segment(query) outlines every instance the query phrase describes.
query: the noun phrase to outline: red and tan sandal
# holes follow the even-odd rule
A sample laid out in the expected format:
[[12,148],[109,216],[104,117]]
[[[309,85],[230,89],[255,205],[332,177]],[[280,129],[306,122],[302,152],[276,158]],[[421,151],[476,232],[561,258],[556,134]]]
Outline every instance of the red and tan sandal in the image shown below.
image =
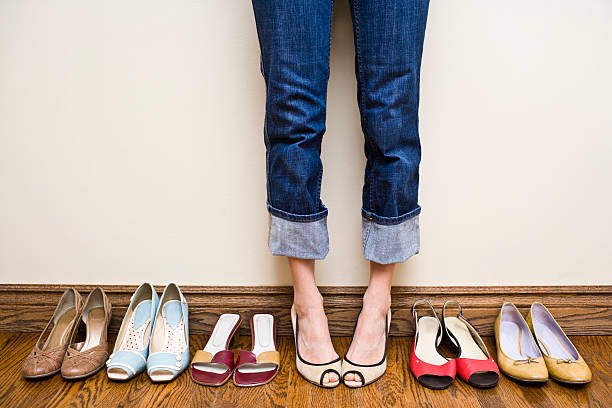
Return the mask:
[[278,372],[280,364],[280,355],[276,348],[275,317],[269,314],[254,314],[251,319],[252,347],[251,351],[243,350],[239,352],[233,376],[233,381],[235,385],[243,387],[257,386],[266,384],[274,379]]
[[242,318],[239,314],[222,314],[218,319],[207,343],[203,350],[197,351],[190,365],[190,372],[192,380],[198,384],[210,386],[220,386],[226,383],[232,375],[234,371],[234,355],[233,351],[229,349],[230,342],[239,328]]

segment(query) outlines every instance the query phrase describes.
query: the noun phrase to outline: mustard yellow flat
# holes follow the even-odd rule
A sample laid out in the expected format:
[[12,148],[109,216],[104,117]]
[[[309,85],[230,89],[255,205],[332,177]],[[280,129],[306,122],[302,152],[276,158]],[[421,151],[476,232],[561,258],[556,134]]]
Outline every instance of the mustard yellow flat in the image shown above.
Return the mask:
[[547,367],[550,377],[560,382],[572,384],[585,384],[590,382],[592,378],[591,372],[588,366],[575,347],[558,324],[546,307],[540,303],[537,302],[532,304],[526,320],[528,325],[533,333],[537,343],[542,353],[544,361]]
[[497,354],[497,362],[500,369],[503,373],[512,378],[520,381],[531,382],[544,382],[548,380],[548,371],[542,355],[532,335],[527,324],[518,310],[512,303],[504,303],[496,320],[495,325],[495,331]]

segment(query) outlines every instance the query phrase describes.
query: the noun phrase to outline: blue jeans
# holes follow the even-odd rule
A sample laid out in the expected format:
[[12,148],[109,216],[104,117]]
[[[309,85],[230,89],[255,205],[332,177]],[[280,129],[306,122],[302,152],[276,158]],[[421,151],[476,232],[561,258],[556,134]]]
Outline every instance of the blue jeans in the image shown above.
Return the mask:
[[[330,38],[333,0],[252,0],[261,52],[261,69],[266,85],[266,109],[264,135],[266,147],[267,203],[270,216],[269,246],[273,254],[308,259],[323,259],[329,247],[326,219],[329,212],[320,199],[322,168],[320,156],[322,138],[325,131],[327,86],[329,74]],[[429,0],[350,0],[356,53],[355,66],[358,88],[357,96],[365,142],[364,150],[367,159],[362,198],[362,245],[367,259],[384,264],[404,261],[419,251],[418,192],[420,149],[418,118],[420,68]]]

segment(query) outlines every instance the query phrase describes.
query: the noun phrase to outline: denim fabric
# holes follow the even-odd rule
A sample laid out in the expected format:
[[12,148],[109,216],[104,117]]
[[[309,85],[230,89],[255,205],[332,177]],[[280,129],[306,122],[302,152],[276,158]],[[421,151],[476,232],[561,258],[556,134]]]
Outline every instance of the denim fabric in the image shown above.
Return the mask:
[[[329,76],[330,37],[333,0],[252,0],[261,50],[261,69],[266,85],[266,113],[264,127],[264,139],[266,147],[267,198],[270,214],[270,247],[273,253],[304,258],[317,259],[328,250],[326,222],[321,222],[328,214],[320,198],[322,167],[320,156],[322,138],[325,131],[327,84]],[[355,66],[358,88],[357,98],[365,140],[364,149],[367,160],[362,197],[362,215],[369,224],[375,224],[364,248],[366,258],[383,263],[404,261],[418,250],[418,221],[411,219],[418,216],[418,172],[421,155],[418,128],[419,83],[421,59],[429,0],[350,0],[356,53]]]
[[305,259],[323,259],[329,251],[329,240],[327,230],[327,218],[325,217],[315,221],[309,222],[299,222],[289,221],[283,218],[270,214],[269,227],[270,225],[269,242],[269,247],[273,255],[282,255]]

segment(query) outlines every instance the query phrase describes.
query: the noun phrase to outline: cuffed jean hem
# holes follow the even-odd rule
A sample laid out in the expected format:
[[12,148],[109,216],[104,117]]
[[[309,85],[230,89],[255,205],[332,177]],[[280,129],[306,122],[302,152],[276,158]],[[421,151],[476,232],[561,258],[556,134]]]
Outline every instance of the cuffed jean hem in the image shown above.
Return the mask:
[[272,255],[285,256],[304,259],[324,259],[329,251],[329,240],[327,226],[327,219],[326,215],[313,221],[291,221],[277,216],[270,210],[269,225],[269,247]]
[[304,215],[300,214],[295,214],[291,213],[278,209],[267,203],[267,208],[270,214],[275,216],[289,221],[300,222],[310,222],[319,220],[325,218],[328,214],[328,209],[323,206],[323,210],[313,214],[308,214]]
[[403,216],[394,218],[401,218],[405,220],[399,223],[380,223],[376,221],[375,217],[362,217],[362,242],[364,254],[367,259],[382,264],[388,264],[402,262],[419,252],[420,248],[419,215],[420,207],[408,214],[416,212],[413,216],[407,219]]

